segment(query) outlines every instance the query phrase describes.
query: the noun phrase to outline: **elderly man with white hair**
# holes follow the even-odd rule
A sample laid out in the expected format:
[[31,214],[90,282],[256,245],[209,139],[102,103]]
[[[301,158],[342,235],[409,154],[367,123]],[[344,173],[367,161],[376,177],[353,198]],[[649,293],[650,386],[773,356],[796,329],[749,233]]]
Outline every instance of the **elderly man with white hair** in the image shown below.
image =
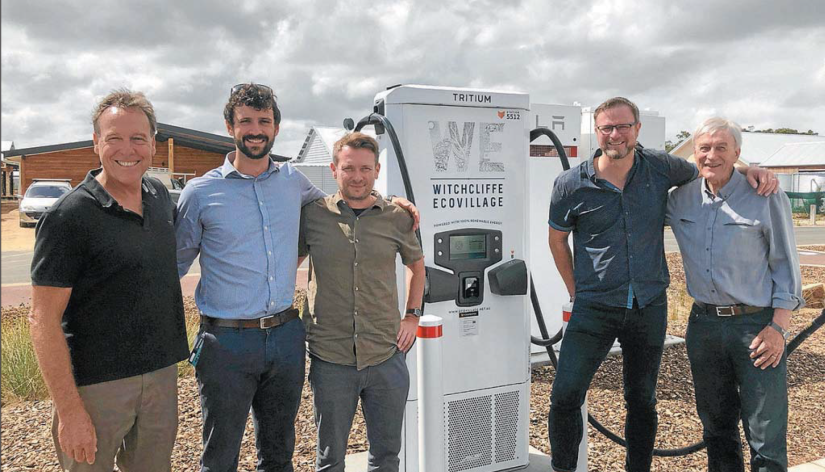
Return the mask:
[[668,200],[667,217],[682,252],[688,292],[695,300],[688,325],[686,343],[694,381],[697,410],[703,424],[703,434],[707,447],[709,471],[744,471],[743,457],[738,425],[741,418],[751,452],[751,470],[755,472],[787,471],[787,452],[786,439],[788,414],[785,343],[789,336],[791,312],[802,306],[801,277],[793,230],[790,203],[785,193],[781,191],[766,198],[759,196],[734,167],[741,150],[741,128],[736,123],[720,118],[711,118],[702,123],[694,134],[694,153],[700,178],[673,191]]

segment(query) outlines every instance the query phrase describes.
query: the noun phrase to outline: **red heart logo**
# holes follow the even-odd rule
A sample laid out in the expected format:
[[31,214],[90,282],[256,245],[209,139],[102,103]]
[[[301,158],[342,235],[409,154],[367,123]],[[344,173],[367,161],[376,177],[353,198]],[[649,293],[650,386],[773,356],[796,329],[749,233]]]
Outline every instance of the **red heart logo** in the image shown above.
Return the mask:
[[498,117],[503,119],[505,115],[505,112],[503,111],[499,111],[498,113],[497,111]]

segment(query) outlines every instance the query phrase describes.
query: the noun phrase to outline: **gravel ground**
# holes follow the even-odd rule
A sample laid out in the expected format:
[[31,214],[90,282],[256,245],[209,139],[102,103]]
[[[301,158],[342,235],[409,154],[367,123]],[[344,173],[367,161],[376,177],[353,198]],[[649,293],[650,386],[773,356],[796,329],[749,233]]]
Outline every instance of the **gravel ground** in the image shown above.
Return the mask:
[[[790,465],[796,465],[825,457],[825,437],[822,433],[825,414],[825,328],[812,336],[789,359],[789,375],[790,411],[788,442]],[[6,471],[57,471],[57,467],[49,429],[51,401],[35,401],[2,406],[2,469]],[[701,424],[696,416],[689,367],[683,345],[666,350],[663,360],[658,389],[660,426],[656,446],[660,448],[682,447],[701,439]],[[201,447],[201,415],[194,376],[190,374],[179,380],[179,405],[180,426],[173,458],[175,471],[197,470]],[[621,393],[621,356],[607,358],[597,374],[589,394],[589,411],[614,432],[622,432],[624,420],[624,408]],[[532,389],[530,439],[531,445],[545,452],[549,452],[546,430],[550,391],[554,375],[553,367],[534,369]],[[297,422],[297,444],[294,462],[297,471],[306,472],[313,470],[315,429],[312,420],[311,393],[305,384],[303,401]],[[624,450],[590,428],[589,434],[590,470],[608,472],[622,469]],[[653,471],[705,471],[706,457],[703,451],[686,457],[672,458],[655,458]],[[250,419],[242,445],[239,471],[253,471],[255,462],[254,438]],[[685,298],[683,286],[684,279],[678,254],[668,254],[672,277],[671,299]],[[350,441],[350,452],[366,451],[366,436],[362,418],[357,415]],[[803,309],[793,317],[793,331],[798,332],[821,312],[817,309]],[[803,268],[804,283],[825,282],[825,268]],[[684,337],[685,322],[672,314],[668,333]],[[24,316],[29,308],[3,309],[2,317]],[[187,302],[187,314],[194,315],[194,305],[190,298]],[[822,251],[825,247],[808,247]]]

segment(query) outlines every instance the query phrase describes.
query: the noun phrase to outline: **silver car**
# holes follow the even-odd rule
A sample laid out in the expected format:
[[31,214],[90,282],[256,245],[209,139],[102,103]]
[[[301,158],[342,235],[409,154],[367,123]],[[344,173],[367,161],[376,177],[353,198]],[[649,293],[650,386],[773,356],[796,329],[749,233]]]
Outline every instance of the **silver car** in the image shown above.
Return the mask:
[[72,188],[69,179],[46,180],[36,179],[28,188],[24,196],[19,203],[19,218],[21,227],[34,226],[46,210],[54,204],[58,199]]

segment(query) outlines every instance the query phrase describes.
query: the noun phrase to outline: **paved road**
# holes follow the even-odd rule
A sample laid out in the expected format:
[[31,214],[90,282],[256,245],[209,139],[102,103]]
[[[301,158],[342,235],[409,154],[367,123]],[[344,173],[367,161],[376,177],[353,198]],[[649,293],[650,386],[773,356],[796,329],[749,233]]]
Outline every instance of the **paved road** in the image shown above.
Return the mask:
[[[11,251],[2,253],[2,274],[0,278],[2,286],[18,284],[30,285],[30,271],[32,252],[28,251]],[[795,232],[798,245],[825,244],[825,225],[815,227],[796,227]],[[665,228],[665,251],[678,251],[678,246],[670,229]],[[199,260],[197,259],[190,269],[189,275],[200,274]],[[806,256],[802,254],[803,262],[804,264]]]

